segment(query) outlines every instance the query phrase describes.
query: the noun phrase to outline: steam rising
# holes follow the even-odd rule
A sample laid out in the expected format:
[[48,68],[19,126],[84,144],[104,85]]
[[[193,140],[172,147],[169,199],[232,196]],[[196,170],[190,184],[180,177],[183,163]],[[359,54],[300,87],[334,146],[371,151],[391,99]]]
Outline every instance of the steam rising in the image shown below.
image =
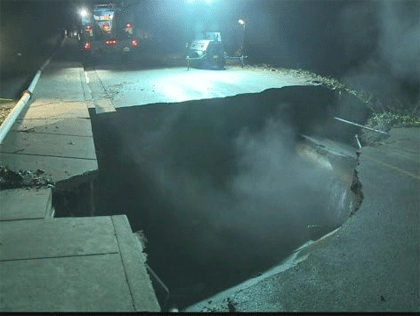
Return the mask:
[[370,91],[374,91],[385,100],[389,100],[393,98],[399,98],[404,104],[414,104],[419,101],[420,65],[420,47],[419,36],[420,32],[419,13],[419,1],[378,1],[374,2],[353,2],[342,10],[340,18],[341,28],[346,39],[344,43],[347,51],[347,58],[355,62],[347,69],[346,81],[354,86]]
[[328,225],[339,225],[344,218],[338,218],[336,211],[327,208],[333,193],[328,189],[334,186],[341,192],[346,190],[343,185],[338,185],[331,171],[312,165],[297,155],[295,148],[296,128],[278,117],[263,118],[259,128],[255,126],[243,126],[233,130],[230,125],[237,124],[224,117],[209,117],[202,113],[210,109],[203,110],[197,103],[195,111],[181,106],[169,114],[162,115],[162,128],[142,135],[135,146],[123,146],[136,163],[135,175],[147,183],[148,195],[141,198],[152,202],[138,201],[142,207],[138,212],[146,212],[165,222],[170,222],[172,228],[162,232],[167,242],[176,239],[190,255],[201,264],[231,262],[233,268],[236,262],[243,260],[250,262],[245,272],[263,261],[273,264],[308,238],[306,228],[309,224]]
[[99,202],[113,215],[117,211],[127,214],[134,231],[143,230],[149,242],[147,251],[151,265],[174,291],[191,293],[191,286],[204,283],[205,289],[196,294],[203,298],[242,281],[279,263],[289,254],[309,239],[307,225],[319,225],[334,228],[347,218],[351,210],[351,194],[348,190],[350,184],[338,180],[330,164],[306,158],[304,148],[297,149],[298,133],[315,131],[327,121],[334,104],[334,92],[322,87],[297,86],[268,90],[261,93],[216,99],[122,108],[115,112],[94,118],[103,124],[93,135],[102,135],[98,143],[105,158],[99,159],[104,187],[109,186]]

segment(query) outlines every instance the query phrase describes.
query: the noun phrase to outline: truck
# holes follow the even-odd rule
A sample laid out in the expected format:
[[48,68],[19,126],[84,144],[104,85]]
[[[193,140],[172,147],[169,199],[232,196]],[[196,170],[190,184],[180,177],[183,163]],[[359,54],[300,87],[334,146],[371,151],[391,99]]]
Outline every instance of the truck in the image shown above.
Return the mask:
[[206,31],[201,39],[197,39],[193,41],[189,46],[187,42],[187,54],[186,58],[188,70],[192,66],[201,68],[212,69],[224,69],[226,64],[226,60],[237,60],[241,62],[242,68],[244,65],[244,59],[248,57],[244,56],[236,57],[230,57],[226,52],[222,41],[220,32]]
[[91,13],[85,13],[82,17],[82,26],[80,38],[80,47],[84,58],[90,61],[94,58],[99,57],[106,57],[110,56],[122,59],[126,57],[131,57],[134,51],[139,47],[140,43],[138,38],[134,36],[133,14],[128,8],[124,7],[124,2],[120,3],[103,3],[95,4]]

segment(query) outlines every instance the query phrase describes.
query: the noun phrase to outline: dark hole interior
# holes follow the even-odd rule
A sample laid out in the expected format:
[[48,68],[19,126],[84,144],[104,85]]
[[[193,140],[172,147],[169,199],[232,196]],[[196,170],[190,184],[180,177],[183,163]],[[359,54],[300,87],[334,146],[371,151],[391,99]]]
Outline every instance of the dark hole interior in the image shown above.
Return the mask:
[[[309,239],[307,225],[335,228],[344,222],[353,206],[349,185],[338,179],[333,171],[321,168],[298,153],[297,145],[302,143],[301,134],[331,136],[348,141],[349,130],[340,129],[338,134],[336,123],[332,118],[339,110],[336,93],[322,87],[296,86],[225,98],[120,108],[116,112],[96,115],[93,110],[91,114],[99,167],[99,174],[95,191],[96,215],[126,214],[134,231],[142,230],[147,239],[146,249],[148,264],[170,290],[170,301],[179,308],[184,308],[234,285],[260,274],[265,270],[278,264],[295,249]],[[167,305],[166,295],[154,282],[161,305]]]

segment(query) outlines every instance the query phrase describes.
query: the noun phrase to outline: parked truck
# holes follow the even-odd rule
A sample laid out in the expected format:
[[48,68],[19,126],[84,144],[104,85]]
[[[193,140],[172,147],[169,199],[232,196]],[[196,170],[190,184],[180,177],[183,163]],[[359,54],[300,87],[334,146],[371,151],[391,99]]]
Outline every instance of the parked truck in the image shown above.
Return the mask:
[[85,58],[90,59],[97,57],[104,57],[111,56],[119,58],[130,57],[135,50],[139,47],[140,43],[138,38],[134,36],[133,13],[129,8],[125,7],[123,3],[104,3],[102,4],[95,4],[91,13],[86,13],[82,18],[82,33],[80,36],[81,51]]
[[188,70],[191,67],[197,67],[211,69],[224,69],[226,64],[226,60],[236,60],[241,62],[242,68],[244,65],[244,59],[247,58],[246,56],[230,57],[226,52],[222,41],[220,32],[205,32],[203,36],[200,37],[204,39],[197,39],[193,41],[189,46],[187,42],[188,49],[186,58]]

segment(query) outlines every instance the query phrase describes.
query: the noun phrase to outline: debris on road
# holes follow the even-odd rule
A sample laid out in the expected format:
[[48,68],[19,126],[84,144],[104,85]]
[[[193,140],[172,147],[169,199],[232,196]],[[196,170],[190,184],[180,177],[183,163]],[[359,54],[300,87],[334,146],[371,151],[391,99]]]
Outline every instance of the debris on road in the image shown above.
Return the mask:
[[25,170],[14,171],[5,166],[0,165],[0,190],[12,189],[19,188],[34,188],[39,189],[43,187],[53,187],[54,183],[51,179],[47,177],[44,170],[40,169],[35,171]]

